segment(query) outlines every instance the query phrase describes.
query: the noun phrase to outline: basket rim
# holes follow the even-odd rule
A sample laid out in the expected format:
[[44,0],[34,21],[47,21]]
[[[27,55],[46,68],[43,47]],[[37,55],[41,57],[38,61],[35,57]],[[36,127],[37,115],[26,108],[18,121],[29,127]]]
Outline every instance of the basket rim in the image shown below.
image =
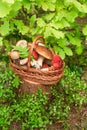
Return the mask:
[[[26,71],[24,72],[29,73],[29,71],[32,72],[36,72],[47,73],[51,73],[55,71],[55,72],[59,72],[64,69],[65,65],[65,63],[63,59],[62,61],[62,67],[60,69],[56,70],[44,71],[40,69],[38,69],[31,67],[30,67],[28,72],[27,70],[27,66],[24,66],[18,65],[14,63],[13,63],[12,59],[10,59],[10,63],[11,67],[17,69],[21,71]],[[49,67],[50,68],[53,66]]]

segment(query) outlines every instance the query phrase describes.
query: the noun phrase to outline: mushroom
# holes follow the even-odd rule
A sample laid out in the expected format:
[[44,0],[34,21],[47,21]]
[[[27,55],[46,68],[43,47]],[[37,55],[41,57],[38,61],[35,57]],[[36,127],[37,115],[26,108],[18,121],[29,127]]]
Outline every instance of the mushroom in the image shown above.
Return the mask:
[[[38,39],[34,46],[35,49],[38,45],[41,46],[46,46],[39,40]],[[30,43],[29,41],[28,46],[29,51],[33,43],[31,42]]]
[[23,58],[25,59],[20,59],[19,63],[20,61],[20,65],[24,65],[27,64],[28,60],[28,58]]
[[40,69],[40,65],[39,65],[37,60],[33,59],[30,63],[31,66],[36,68],[39,69]]
[[45,46],[42,42],[41,40],[37,40],[36,43],[37,44],[40,46]]
[[27,47],[28,45],[27,41],[25,40],[20,40],[16,43],[16,47],[17,46]]
[[38,61],[37,59],[38,64],[40,67],[41,68],[44,60],[45,58],[51,60],[52,60],[53,56],[53,55],[50,50],[49,50],[43,46],[37,46],[35,49],[35,51],[39,54]]
[[14,60],[19,59],[19,52],[15,50],[13,50],[7,55],[11,56],[9,57]]
[[52,67],[42,68],[41,71],[51,71],[55,70],[54,67],[55,66],[50,66]]

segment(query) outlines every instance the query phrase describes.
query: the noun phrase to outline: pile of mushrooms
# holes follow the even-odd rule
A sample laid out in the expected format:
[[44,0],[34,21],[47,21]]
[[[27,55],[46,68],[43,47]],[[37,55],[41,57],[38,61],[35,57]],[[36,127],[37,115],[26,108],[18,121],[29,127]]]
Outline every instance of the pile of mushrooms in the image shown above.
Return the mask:
[[[9,51],[9,54],[8,54],[13,61],[15,63],[20,65],[24,65],[27,64],[28,60],[28,57],[23,59],[20,58],[20,54],[19,51],[18,51],[14,49],[12,49],[10,53]],[[26,40],[19,40],[16,44],[16,46],[19,46],[26,47],[27,49],[28,45],[28,44]]]
[[[39,69],[43,71],[57,70],[61,67],[62,63],[62,59],[57,54],[53,55],[52,51],[46,48],[43,43],[39,40],[34,47],[34,48],[31,55],[33,58],[30,59],[30,66],[34,68]],[[19,51],[13,49],[9,54],[10,58],[14,61],[13,62],[18,64],[22,66],[27,65],[28,61],[28,57],[23,59],[23,57],[21,60]],[[28,48],[30,52],[30,49],[32,45],[32,43],[29,43],[25,40],[19,40],[16,44],[16,46],[20,46]]]

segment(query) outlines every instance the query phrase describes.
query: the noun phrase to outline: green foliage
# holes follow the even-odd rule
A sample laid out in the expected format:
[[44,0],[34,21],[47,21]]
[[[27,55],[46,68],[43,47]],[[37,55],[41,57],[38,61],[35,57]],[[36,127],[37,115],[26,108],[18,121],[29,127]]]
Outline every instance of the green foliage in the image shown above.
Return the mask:
[[[79,17],[82,18],[87,16],[87,1],[85,0],[60,0],[62,1],[54,0],[45,1],[43,0],[36,0],[38,1],[32,0],[33,1],[29,0],[30,1],[24,0],[1,0],[0,3],[0,28],[0,38],[1,44],[4,39],[8,40],[6,36],[8,36],[11,34],[15,34],[15,39],[17,39],[17,36],[20,35],[22,39],[25,35],[28,37],[32,39],[35,38],[36,35],[41,35],[46,39],[47,43],[47,45],[53,47],[56,52],[63,58],[65,58],[66,55],[71,56],[73,55],[73,51],[71,48],[72,45],[74,47],[76,51],[74,52],[77,53],[79,55],[81,55],[83,50],[83,44],[86,39],[87,35],[87,24],[85,23],[82,24],[78,23],[76,19]],[[80,26],[83,25],[82,27]]]
[[13,46],[13,49],[17,50],[18,51],[19,51],[20,58],[27,58],[29,54],[29,52],[28,48],[20,46]]
[[11,116],[12,112],[12,110],[10,106],[4,105],[2,106],[0,106],[0,129],[3,130],[8,130],[8,126],[11,124],[12,120]]
[[0,103],[8,103],[6,104],[12,103],[16,95],[15,90],[19,85],[20,83],[19,77],[16,76],[11,69],[6,69],[4,73],[2,71],[0,74]]
[[21,121],[22,125],[22,129],[24,130],[26,129],[30,129],[37,128],[46,127],[46,126],[49,122],[49,117],[47,112],[46,111],[45,106],[47,102],[47,98],[46,95],[43,94],[41,90],[37,90],[39,91],[35,94],[31,96],[29,95],[25,95],[24,97],[20,98],[20,100],[13,105],[12,108],[14,112],[13,114],[13,118]]
[[61,86],[62,92],[64,92],[66,102],[70,104],[74,104],[73,103],[76,105],[81,106],[83,103],[84,101],[84,103],[87,102],[86,97],[87,99],[87,86],[83,78],[80,77],[81,73],[81,69],[77,68],[74,68],[74,70],[70,70],[70,69],[66,67],[65,72],[65,74],[62,80],[61,81],[59,86]]
[[0,118],[0,129],[4,130],[8,130],[10,128],[9,127],[14,120],[16,120],[20,122],[22,126],[22,130],[26,130],[28,129],[32,130],[35,128],[39,128],[44,130],[46,129],[48,124],[52,124],[52,123],[57,121],[62,122],[65,130],[66,126],[66,125],[69,113],[73,105],[74,106],[80,107],[84,104],[82,103],[87,103],[87,86],[83,78],[81,78],[81,72],[82,72],[81,68],[77,67],[78,66],[73,66],[70,68],[67,66],[66,65],[63,78],[61,80],[58,85],[54,86],[52,86],[52,90],[51,91],[53,96],[52,97],[49,101],[49,99],[46,94],[41,91],[41,89],[39,89],[36,93],[31,95],[27,94],[23,95],[19,94],[16,93],[15,89],[19,84],[19,82],[18,77],[17,77],[13,74],[12,70],[7,69],[5,72],[5,73],[0,74]]
[[54,121],[58,120],[64,123],[65,123],[71,108],[72,106],[76,107],[75,106],[81,107],[83,103],[87,103],[87,86],[83,78],[80,77],[81,73],[81,72],[80,68],[77,67],[72,70],[68,67],[66,65],[65,72],[65,73],[62,79],[58,85],[57,85],[55,89],[52,89],[52,92],[54,96],[54,99],[52,100],[50,105],[49,106],[49,110],[48,110],[50,115],[50,119],[51,117],[52,121]]

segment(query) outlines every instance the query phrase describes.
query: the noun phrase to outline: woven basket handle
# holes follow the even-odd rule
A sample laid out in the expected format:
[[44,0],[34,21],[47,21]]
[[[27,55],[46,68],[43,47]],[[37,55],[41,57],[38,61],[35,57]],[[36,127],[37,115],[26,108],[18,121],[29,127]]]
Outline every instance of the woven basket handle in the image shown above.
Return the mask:
[[28,58],[27,71],[29,71],[30,67],[30,62],[31,58],[30,60],[32,53],[32,52],[34,48],[37,41],[38,40],[42,38],[42,39],[45,44],[45,38],[44,40],[43,36],[37,36],[35,40],[33,41],[30,51]]

